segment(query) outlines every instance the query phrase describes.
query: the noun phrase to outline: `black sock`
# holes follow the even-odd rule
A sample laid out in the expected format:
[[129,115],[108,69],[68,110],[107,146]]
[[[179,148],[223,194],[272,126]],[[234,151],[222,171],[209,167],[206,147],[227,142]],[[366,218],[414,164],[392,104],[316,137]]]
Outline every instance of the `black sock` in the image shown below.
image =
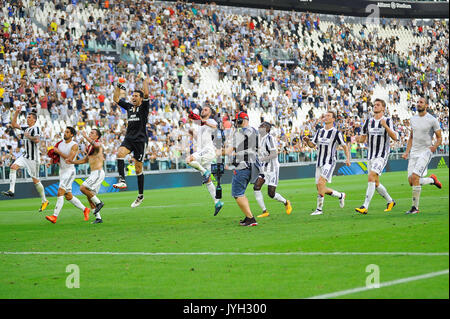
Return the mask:
[[117,159],[118,167],[118,171],[120,178],[120,179],[124,180],[125,178],[125,166],[124,159]]
[[142,173],[139,175],[137,175],[138,185],[138,189],[139,195],[143,195],[144,187],[144,174]]

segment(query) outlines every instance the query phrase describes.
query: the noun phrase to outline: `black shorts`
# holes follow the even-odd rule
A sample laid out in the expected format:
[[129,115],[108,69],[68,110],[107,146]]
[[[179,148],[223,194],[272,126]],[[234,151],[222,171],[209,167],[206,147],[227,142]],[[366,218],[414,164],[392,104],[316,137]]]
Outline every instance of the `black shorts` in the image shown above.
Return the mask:
[[130,140],[126,138],[122,142],[121,146],[125,147],[126,148],[131,152],[133,153],[133,157],[139,162],[143,162],[144,157],[147,145],[147,143]]

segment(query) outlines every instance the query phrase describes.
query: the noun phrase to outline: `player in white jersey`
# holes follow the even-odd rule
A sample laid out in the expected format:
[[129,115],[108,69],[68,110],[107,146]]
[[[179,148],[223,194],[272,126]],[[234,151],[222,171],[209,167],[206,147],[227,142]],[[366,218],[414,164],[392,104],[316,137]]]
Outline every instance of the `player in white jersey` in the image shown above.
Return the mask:
[[271,124],[267,122],[262,122],[259,127],[259,145],[258,149],[259,153],[258,156],[261,166],[260,173],[254,185],[254,192],[257,202],[262,210],[262,214],[256,217],[267,217],[270,215],[266,208],[261,190],[262,186],[267,183],[268,187],[268,196],[284,204],[285,210],[288,215],[293,211],[289,200],[287,200],[275,191],[278,184],[279,176],[279,168],[278,153],[273,136],[270,134]]
[[[402,157],[409,160],[408,165],[408,180],[411,187],[412,185],[412,208],[405,214],[415,214],[419,212],[419,202],[422,185],[430,184],[434,185],[440,189],[442,184],[433,173],[430,177],[425,177],[427,174],[427,168],[433,154],[442,142],[442,132],[438,120],[427,112],[428,104],[425,98],[421,97],[417,104],[418,115],[413,116],[410,121],[411,131],[405,152]],[[436,140],[433,145],[433,138],[435,134]]]
[[103,169],[104,159],[104,150],[100,140],[101,136],[100,130],[96,129],[92,129],[88,136],[84,130],[81,134],[89,144],[86,149],[86,156],[82,159],[69,161],[73,164],[80,164],[89,163],[91,171],[90,176],[84,181],[80,187],[80,191],[87,197],[92,209],[95,209],[94,213],[95,219],[92,224],[103,223],[100,213],[100,211],[105,204],[96,196],[105,177],[105,173]]
[[211,179],[211,164],[216,158],[216,148],[213,142],[213,137],[218,126],[217,122],[213,119],[214,111],[210,106],[204,106],[200,114],[200,115],[190,112],[189,116],[199,127],[197,132],[194,132],[194,138],[196,138],[195,146],[197,150],[186,159],[187,164],[197,170],[202,174],[203,184],[205,184],[215,204],[215,214],[216,216],[225,203],[216,198],[216,189]]
[[325,126],[316,132],[312,141],[306,135],[303,139],[308,146],[312,148],[316,147],[318,151],[316,167],[316,185],[318,193],[317,200],[317,209],[310,215],[321,215],[323,212],[324,195],[326,194],[339,199],[340,207],[343,208],[345,203],[346,194],[331,189],[326,186],[326,182],[332,183],[332,177],[336,164],[337,145],[343,146],[346,157],[346,165],[350,167],[350,158],[349,149],[345,142],[341,132],[334,126],[336,116],[334,112],[329,111],[323,115]]
[[39,147],[41,131],[36,123],[37,119],[37,115],[33,113],[28,114],[26,120],[28,126],[22,127],[17,123],[17,119],[22,107],[18,106],[15,111],[11,124],[13,128],[23,130],[25,152],[21,157],[17,158],[10,168],[10,188],[7,192],[3,192],[3,195],[10,197],[14,197],[16,180],[17,170],[24,167],[32,179],[36,189],[41,198],[41,205],[39,212],[45,210],[49,203],[45,195],[45,190],[39,179],[39,158],[40,154]]
[[373,110],[374,116],[366,120],[362,130],[363,135],[357,137],[357,143],[364,143],[367,139],[368,149],[368,185],[364,204],[360,207],[354,210],[362,214],[367,214],[370,202],[376,189],[379,194],[386,199],[387,205],[385,212],[390,212],[396,203],[391,197],[384,186],[380,182],[380,177],[388,161],[390,150],[390,140],[398,141],[398,137],[394,129],[392,118],[384,116],[386,104],[384,100],[375,98]]
[[67,127],[64,133],[64,140],[58,143],[53,152],[61,157],[59,162],[60,168],[59,172],[60,176],[59,186],[57,194],[57,200],[53,215],[44,217],[51,222],[55,223],[64,203],[64,197],[76,207],[83,211],[85,221],[89,220],[90,209],[84,206],[79,199],[72,195],[72,185],[75,179],[76,172],[75,167],[72,163],[78,152],[78,144],[73,139],[76,134],[76,130],[72,127]]

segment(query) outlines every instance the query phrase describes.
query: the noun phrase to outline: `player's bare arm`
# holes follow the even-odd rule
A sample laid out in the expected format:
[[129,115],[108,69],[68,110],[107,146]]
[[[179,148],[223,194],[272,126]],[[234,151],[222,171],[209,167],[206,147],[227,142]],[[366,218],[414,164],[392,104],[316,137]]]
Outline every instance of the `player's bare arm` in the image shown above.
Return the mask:
[[436,137],[436,141],[430,148],[431,152],[434,153],[442,142],[442,130],[438,130],[436,131],[435,132]]
[[148,99],[149,97],[149,89],[150,81],[149,77],[145,77],[144,81],[143,82],[143,91],[144,99]]
[[86,156],[82,159],[78,160],[71,160],[67,159],[66,162],[66,163],[71,164],[83,164],[87,163],[89,159],[88,156]]
[[351,156],[350,158],[350,153],[349,148],[347,144],[344,144],[343,146],[346,158],[346,165],[349,166],[351,165],[350,160]]
[[21,128],[20,126],[17,122],[18,115],[20,114],[22,108],[21,106],[17,106],[13,115],[12,121],[11,122],[11,126],[16,129],[20,129]]
[[311,148],[315,148],[317,146],[313,143],[312,143],[309,137],[305,136],[303,139],[304,143]]
[[408,159],[409,153],[412,147],[413,133],[411,129],[409,140],[408,138],[408,140],[406,149],[403,155],[402,156],[403,159]]
[[359,143],[364,143],[366,141],[367,135],[357,135],[356,137],[356,141]]
[[97,148],[101,147],[101,143],[98,141],[96,141],[90,138],[85,131],[81,131],[83,132],[81,133],[84,138],[85,138],[87,142],[93,146],[93,147],[97,149]]

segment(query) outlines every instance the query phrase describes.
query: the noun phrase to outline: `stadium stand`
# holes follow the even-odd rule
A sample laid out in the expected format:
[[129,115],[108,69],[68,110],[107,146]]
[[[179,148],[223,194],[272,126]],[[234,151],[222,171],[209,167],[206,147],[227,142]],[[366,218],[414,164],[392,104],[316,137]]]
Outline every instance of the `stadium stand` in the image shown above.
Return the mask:
[[[192,145],[191,124],[187,117],[188,111],[210,104],[219,112],[225,128],[225,134],[229,134],[233,115],[240,110],[248,110],[251,125],[256,126],[263,120],[273,123],[282,163],[314,160],[315,153],[301,143],[302,137],[313,132],[320,126],[320,116],[329,108],[338,114],[338,125],[344,131],[348,143],[355,144],[355,157],[364,156],[364,145],[357,145],[354,138],[355,128],[360,127],[370,111],[375,97],[384,99],[401,138],[392,149],[394,157],[404,150],[408,134],[408,119],[415,113],[415,102],[421,94],[429,97],[430,110],[439,120],[444,133],[444,143],[437,152],[448,153],[448,20],[415,20],[382,19],[373,25],[362,18],[256,9],[242,10],[210,4],[204,5],[181,2],[145,1],[21,1],[0,1],[0,107],[2,122],[0,129],[0,180],[8,178],[8,167],[23,151],[19,136],[10,126],[12,107],[22,105],[20,122],[24,123],[26,113],[34,109],[39,115],[38,124],[43,129],[42,151],[62,138],[62,130],[68,125],[87,130],[97,126],[102,130],[107,147],[107,172],[115,172],[115,154],[123,137],[126,115],[111,101],[114,84],[120,75],[126,78],[129,91],[139,86],[138,72],[148,73],[152,78],[151,114],[148,122],[149,146],[144,170],[186,169],[184,160]],[[41,167],[41,176],[56,175],[56,167]],[[86,168],[81,165],[77,168],[82,175]],[[42,164],[47,160],[43,154]]]

